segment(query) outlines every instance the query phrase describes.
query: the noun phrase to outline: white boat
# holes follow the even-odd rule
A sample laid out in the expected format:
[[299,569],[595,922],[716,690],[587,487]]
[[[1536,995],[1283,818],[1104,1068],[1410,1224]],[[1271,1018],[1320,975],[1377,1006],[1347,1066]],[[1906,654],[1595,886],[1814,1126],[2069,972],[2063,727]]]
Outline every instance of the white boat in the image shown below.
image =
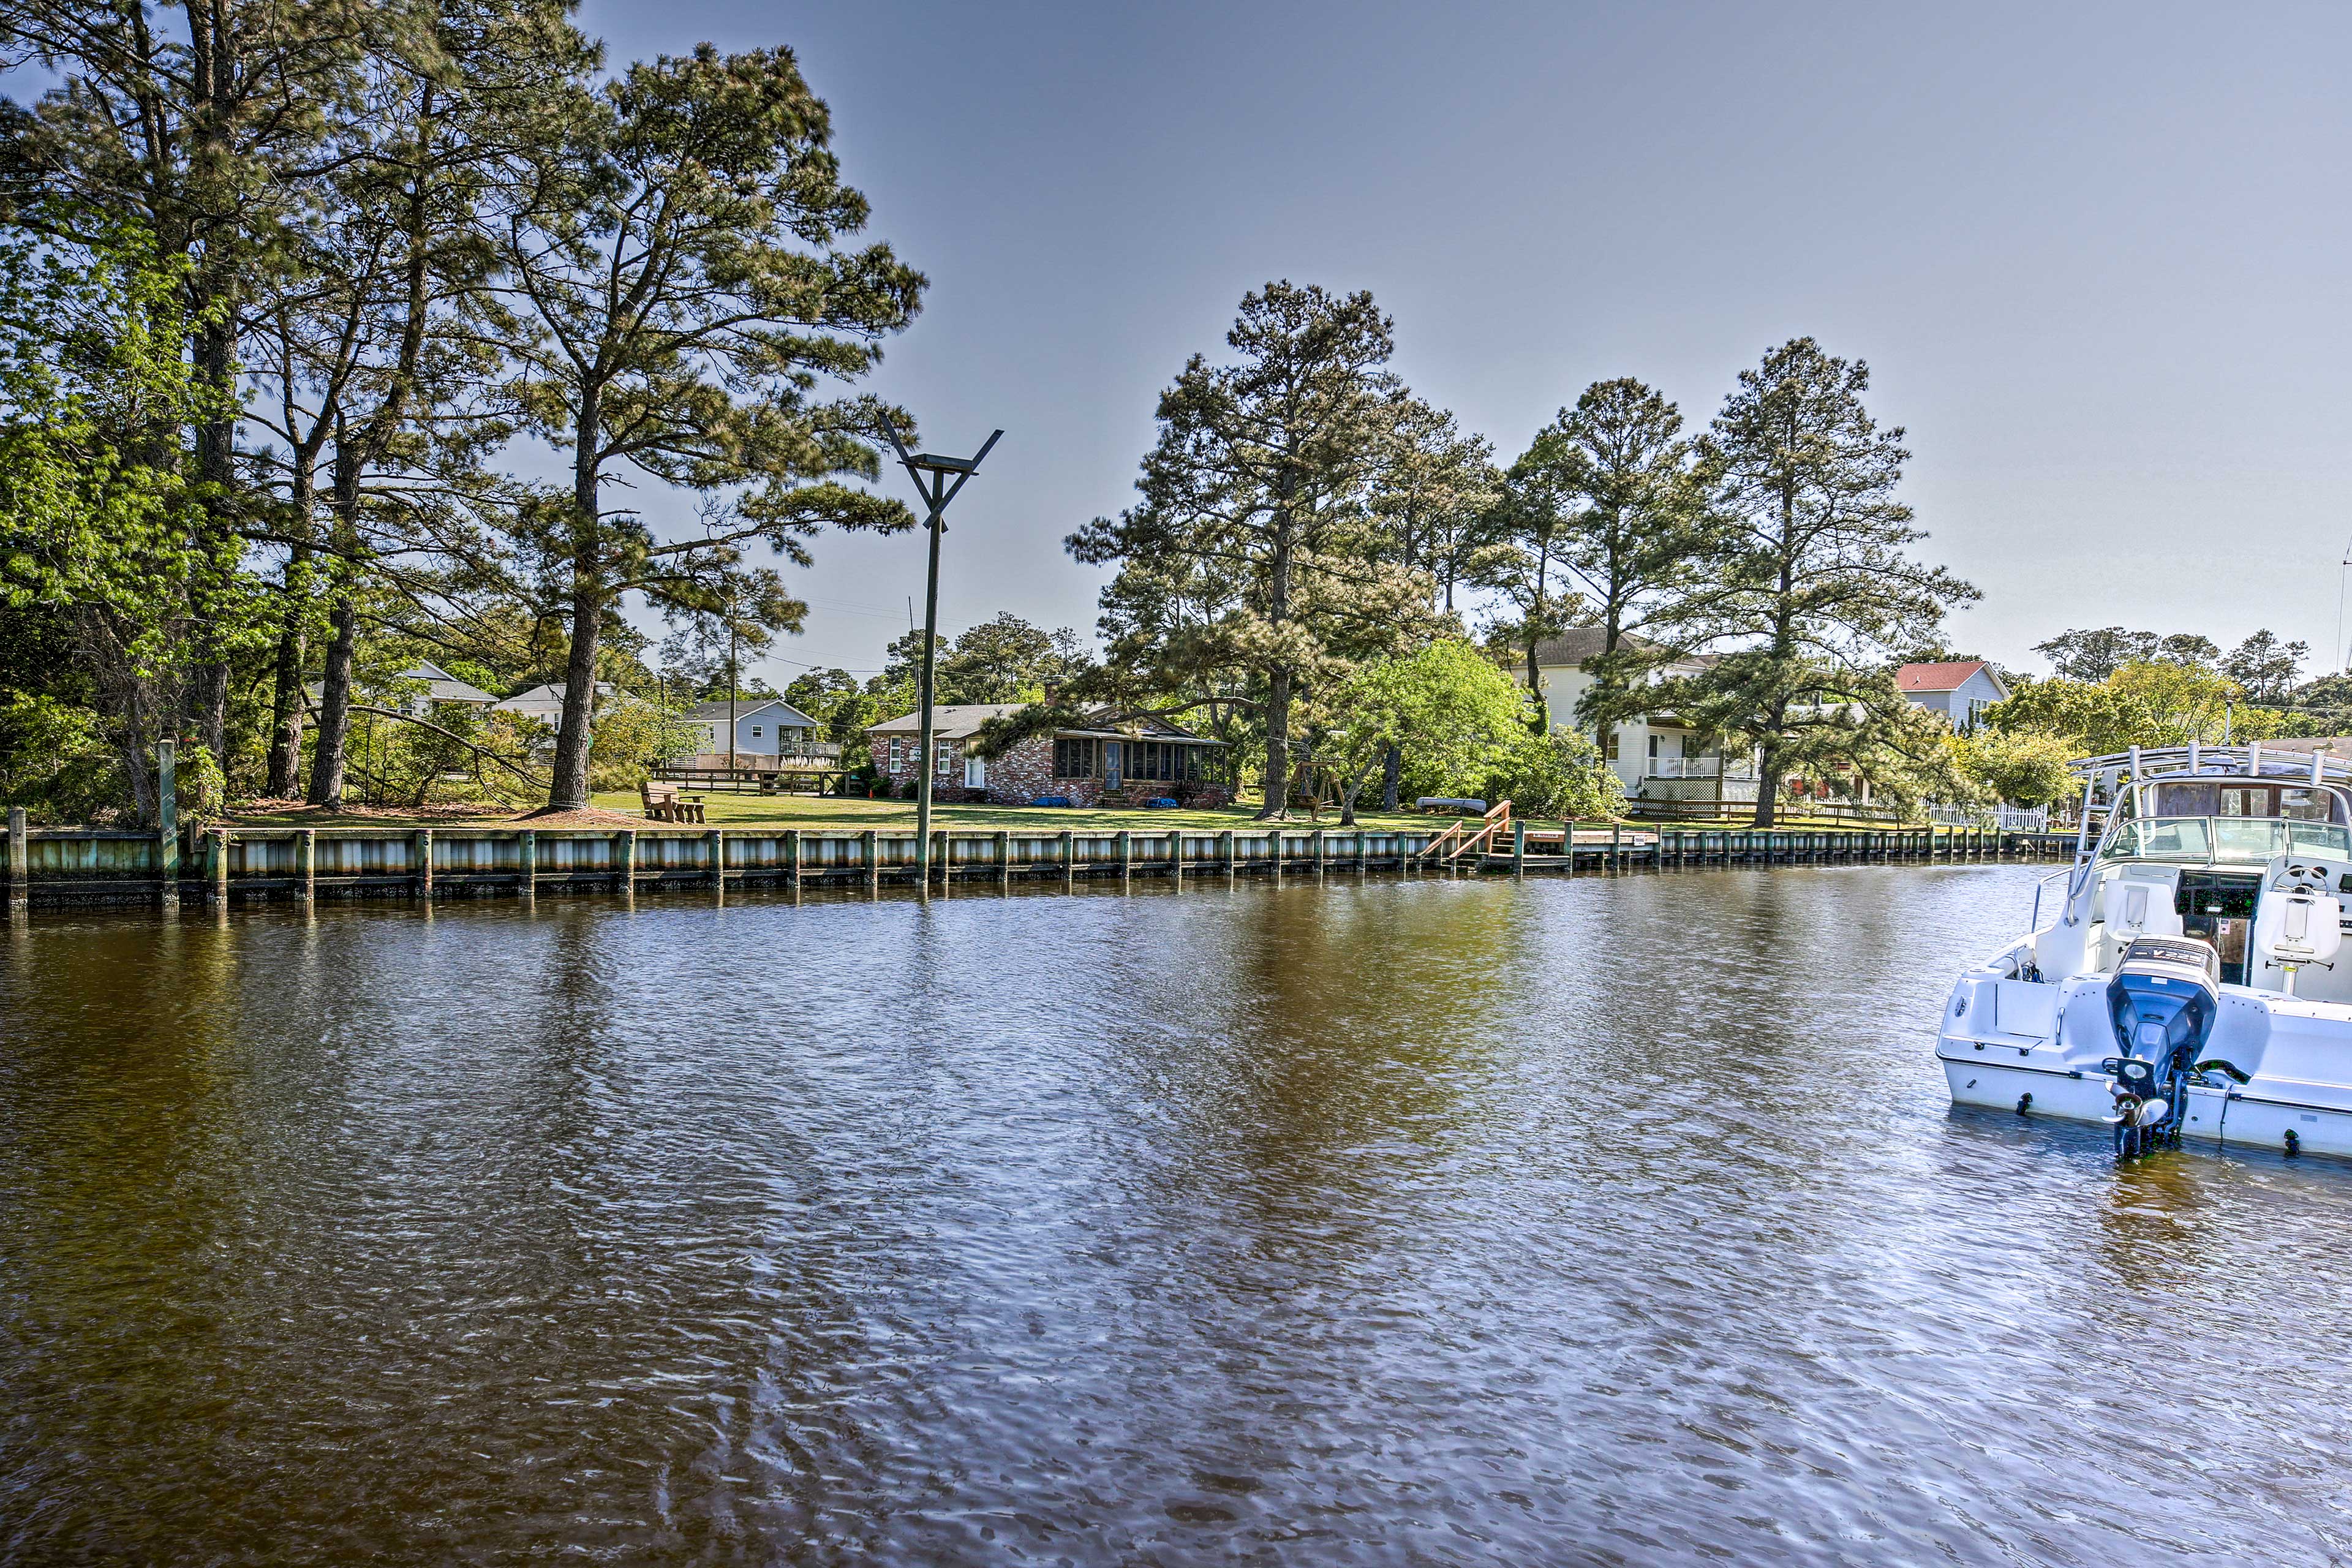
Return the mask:
[[2149,749],[2085,761],[2085,812],[2074,865],[2041,885],[2028,935],[1960,977],[1945,1004],[1937,1047],[1955,1102],[2107,1125],[2121,1157],[2187,1138],[2284,1152],[2352,1154],[2352,948],[2344,944],[2347,904],[2352,904],[2352,767],[2321,754],[2265,754],[2261,746]]

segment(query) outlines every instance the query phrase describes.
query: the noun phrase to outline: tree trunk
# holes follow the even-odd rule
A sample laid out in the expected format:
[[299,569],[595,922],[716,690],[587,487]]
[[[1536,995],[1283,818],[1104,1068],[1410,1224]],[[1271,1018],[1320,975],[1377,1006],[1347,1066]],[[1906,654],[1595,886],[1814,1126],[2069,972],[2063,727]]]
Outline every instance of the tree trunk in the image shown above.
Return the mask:
[[[216,410],[195,429],[195,464],[211,543],[225,547],[232,528],[229,500],[235,482],[235,443],[236,427],[235,287],[232,258],[214,256],[209,247],[190,276],[191,304],[197,322],[191,349],[196,381],[217,395]],[[189,3],[185,7],[191,45],[190,166],[196,178],[215,177],[227,162],[225,101],[236,81],[236,36],[226,16],[216,28],[211,8]],[[218,584],[208,565],[193,586],[191,608],[199,624],[192,717],[196,738],[226,770],[229,666],[219,631]]]
[[1525,624],[1527,671],[1527,683],[1534,706],[1534,716],[1530,726],[1532,732],[1539,736],[1547,734],[1549,728],[1548,707],[1543,692],[1537,660],[1539,635],[1534,617],[1530,616]]
[[1401,771],[1401,747],[1392,743],[1385,749],[1382,761],[1382,811],[1393,814],[1400,809]]
[[295,546],[286,569],[286,607],[275,655],[271,735],[265,794],[273,798],[291,798],[299,787],[299,767],[303,719],[301,682],[307,653],[304,605],[310,552],[308,546]]
[[[227,765],[227,708],[230,671],[226,657],[216,652],[210,654],[199,668],[194,685],[194,722],[196,739],[226,770]],[[215,640],[208,636],[205,640],[209,644]]]
[[[1276,820],[1286,816],[1290,775],[1288,762],[1288,727],[1293,672],[1286,664],[1270,670],[1266,708],[1266,771],[1264,805],[1257,819]],[[1296,475],[1286,465],[1278,481],[1268,563],[1268,619],[1277,630],[1287,622],[1293,547],[1291,506],[1297,491]]]
[[1752,824],[1756,827],[1768,829],[1774,826],[1778,783],[1778,749],[1774,738],[1768,735],[1762,745],[1758,781],[1758,799]]
[[554,810],[577,810],[588,807],[590,756],[597,652],[603,606],[601,595],[575,571],[575,588],[572,595],[571,639],[549,808]]
[[1290,778],[1287,733],[1291,691],[1291,672],[1286,668],[1276,668],[1270,676],[1265,714],[1266,740],[1264,807],[1258,815],[1260,820],[1276,819],[1286,815]]
[[601,433],[601,391],[593,385],[583,388],[574,435],[573,548],[571,638],[549,808],[577,811],[589,805],[589,768],[598,643],[604,604],[598,559],[600,489],[597,449]]
[[347,592],[340,595],[329,613],[332,633],[324,659],[322,692],[308,795],[309,803],[332,810],[341,809],[346,776],[345,754],[349,731],[351,675],[355,653],[356,613]]
[[333,602],[329,612],[331,637],[324,664],[321,699],[308,800],[312,805],[340,811],[344,799],[350,720],[351,674],[355,658],[356,611],[353,580],[358,571],[362,461],[355,444],[338,419],[332,476],[333,536],[335,546]]

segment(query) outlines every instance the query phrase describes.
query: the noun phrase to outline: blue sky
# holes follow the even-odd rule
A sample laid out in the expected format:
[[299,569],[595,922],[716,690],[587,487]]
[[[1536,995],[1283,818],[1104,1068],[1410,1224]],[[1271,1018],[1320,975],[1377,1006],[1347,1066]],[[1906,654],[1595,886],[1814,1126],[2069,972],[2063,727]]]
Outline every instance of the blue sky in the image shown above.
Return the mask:
[[[1192,351],[1217,351],[1243,292],[1275,277],[1372,291],[1397,321],[1398,371],[1509,456],[1592,379],[1643,376],[1704,425],[1744,365],[1798,333],[1872,364],[1874,411],[1910,432],[1908,497],[1932,538],[1921,548],[1985,590],[1952,628],[1961,647],[2032,667],[2031,644],[2064,626],[2118,623],[2233,640],[2263,625],[2327,654],[2352,508],[2347,465],[2347,94],[2352,11],[2341,7],[1414,5],[1062,5],[591,0],[581,15],[620,60],[692,47],[789,44],[833,110],[846,175],[874,200],[873,230],[933,278],[927,306],[875,384],[915,411],[933,448],[971,450],[997,425],[1008,433],[950,514],[941,626],[951,632],[1002,609],[1091,632],[1101,573],[1063,554],[1066,531],[1128,501],[1158,394]],[[829,537],[800,583],[814,612],[783,659],[871,669],[922,590],[920,542]]]

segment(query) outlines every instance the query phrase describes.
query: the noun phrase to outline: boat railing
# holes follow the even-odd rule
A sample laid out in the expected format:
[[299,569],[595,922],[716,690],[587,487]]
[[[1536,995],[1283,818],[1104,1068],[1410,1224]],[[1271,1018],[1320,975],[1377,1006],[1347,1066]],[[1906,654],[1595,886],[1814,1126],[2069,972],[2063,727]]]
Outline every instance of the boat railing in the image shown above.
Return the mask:
[[2042,929],[2040,915],[2041,905],[2046,889],[2053,883],[2072,877],[2074,868],[2070,866],[2053,872],[2039,880],[2034,889],[2032,910],[2028,925],[2028,932],[2038,932]]
[[2306,779],[2312,783],[2352,784],[2352,759],[2339,758],[2327,750],[2283,749],[2257,742],[2241,745],[2210,745],[2196,743],[2176,746],[2134,748],[2126,752],[2075,759],[2069,766],[2077,775],[2095,782],[2140,783],[2187,776],[2242,774],[2277,780]]

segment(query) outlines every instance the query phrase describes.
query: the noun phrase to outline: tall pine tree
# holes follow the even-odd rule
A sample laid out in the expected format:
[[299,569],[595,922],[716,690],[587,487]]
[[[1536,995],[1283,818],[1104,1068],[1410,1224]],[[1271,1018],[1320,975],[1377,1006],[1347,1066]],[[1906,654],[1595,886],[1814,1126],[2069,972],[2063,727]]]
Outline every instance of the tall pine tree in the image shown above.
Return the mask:
[[1069,538],[1068,549],[1079,561],[1121,564],[1104,605],[1132,605],[1131,574],[1172,586],[1205,577],[1228,585],[1231,596],[1177,636],[1140,642],[1107,625],[1115,679],[1122,668],[1149,684],[1223,685],[1234,696],[1193,699],[1254,707],[1264,723],[1265,817],[1284,815],[1292,764],[1292,706],[1307,682],[1337,683],[1360,659],[1402,649],[1426,633],[1432,588],[1427,576],[1399,561],[1374,508],[1403,390],[1385,366],[1392,349],[1391,324],[1365,292],[1343,295],[1281,281],[1248,294],[1227,340],[1235,359],[1219,365],[1196,353],[1160,400],[1160,438],[1141,465],[1140,504],[1114,519],[1098,519]]
[[[550,805],[565,810],[587,804],[590,731],[602,636],[628,593],[688,612],[718,613],[753,598],[742,578],[743,550],[757,542],[797,559],[802,537],[826,526],[896,529],[913,523],[904,506],[841,482],[879,472],[874,446],[883,411],[869,399],[824,396],[824,384],[856,380],[879,362],[879,340],[912,321],[926,280],[880,244],[850,247],[870,216],[865,197],[841,181],[826,105],[811,91],[786,48],[723,56],[708,47],[634,67],[603,89],[551,83],[538,141],[517,151],[490,227],[509,271],[509,297],[533,325],[516,391],[525,425],[562,453],[572,474],[563,492],[518,514],[514,539],[558,599],[571,636]],[[714,497],[697,531],[665,539],[634,509],[610,506],[607,489],[630,472]]]
[[1751,742],[1762,752],[1756,826],[1773,824],[1779,780],[1794,771],[1825,770],[1884,748],[1906,751],[1920,743],[1916,713],[1897,691],[1889,670],[1899,649],[1935,638],[1947,610],[1978,597],[1975,587],[1905,552],[1925,536],[1896,493],[1907,454],[1900,427],[1881,429],[1864,405],[1868,367],[1832,356],[1808,337],[1775,348],[1740,378],[1709,429],[1706,459],[1714,478],[1713,512],[1727,533],[1706,585],[1676,606],[1676,634],[1685,646],[1708,645],[1719,655],[1703,674],[1672,684],[1661,695],[1706,729]]

